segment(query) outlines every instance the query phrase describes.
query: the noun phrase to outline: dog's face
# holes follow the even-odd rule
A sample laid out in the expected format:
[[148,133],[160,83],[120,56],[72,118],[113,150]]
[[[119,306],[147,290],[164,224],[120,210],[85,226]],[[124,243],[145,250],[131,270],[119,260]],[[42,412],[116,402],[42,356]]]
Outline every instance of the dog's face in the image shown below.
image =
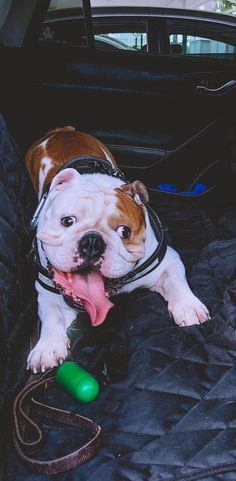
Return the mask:
[[107,282],[104,278],[110,279],[120,277],[132,270],[136,262],[145,256],[145,210],[142,204],[148,202],[148,196],[145,186],[137,181],[131,184],[122,184],[120,180],[102,174],[80,175],[75,169],[65,169],[54,178],[45,204],[39,218],[37,237],[42,243],[42,247],[47,259],[51,266],[53,280],[64,295],[76,304],[81,303],[89,313],[91,321],[94,326],[102,323],[113,304],[109,300],[110,288],[107,288]]
[[[39,220],[39,225],[37,236],[42,242],[46,256],[52,266],[59,271],[69,273],[95,270],[100,272],[104,277],[113,278],[120,277],[132,270],[135,263],[145,255],[145,210],[143,206],[148,200],[148,195],[145,186],[137,181],[130,184],[122,184],[119,180],[99,174],[87,175],[80,175],[75,169],[65,169],[54,178],[50,189],[49,196]],[[138,202],[134,200],[135,196]]]

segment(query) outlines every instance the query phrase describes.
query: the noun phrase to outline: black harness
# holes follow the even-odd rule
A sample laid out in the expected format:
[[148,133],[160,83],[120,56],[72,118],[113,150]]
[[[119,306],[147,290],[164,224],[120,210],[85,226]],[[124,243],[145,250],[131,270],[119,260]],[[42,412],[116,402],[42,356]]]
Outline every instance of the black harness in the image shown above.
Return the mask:
[[[150,273],[158,267],[164,258],[167,248],[167,227],[163,226],[158,216],[150,206],[146,206],[149,218],[150,224],[153,230],[158,243],[157,247],[148,259],[139,265],[140,260],[136,263],[136,267],[131,271],[125,275],[117,278],[104,278],[105,290],[111,295],[117,294],[121,290],[123,286],[136,281]],[[69,160],[58,172],[70,167],[75,169],[79,174],[89,174],[100,173],[121,179],[124,183],[128,183],[123,174],[119,169],[114,169],[109,160],[91,156],[81,156]],[[32,259],[36,267],[38,275],[37,279],[40,285],[51,292],[63,295],[62,289],[53,282],[53,278],[49,263],[45,255],[48,267],[44,267],[41,262],[38,247],[38,242],[35,236],[33,244],[31,252]],[[36,229],[38,222],[38,218],[47,198],[50,186],[49,185],[40,202],[31,221],[31,228]],[[81,308],[81,305],[71,301],[65,297],[66,302],[73,307]]]

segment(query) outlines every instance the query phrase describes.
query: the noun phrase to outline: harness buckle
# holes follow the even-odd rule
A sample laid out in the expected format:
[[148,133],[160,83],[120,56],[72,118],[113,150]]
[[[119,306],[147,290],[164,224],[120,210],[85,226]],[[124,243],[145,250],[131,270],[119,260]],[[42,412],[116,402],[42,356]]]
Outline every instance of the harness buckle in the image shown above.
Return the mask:
[[48,190],[50,189],[47,189],[47,190],[43,195],[33,215],[32,219],[30,223],[30,230],[34,231],[36,228],[38,223],[38,219],[44,205],[48,195]]

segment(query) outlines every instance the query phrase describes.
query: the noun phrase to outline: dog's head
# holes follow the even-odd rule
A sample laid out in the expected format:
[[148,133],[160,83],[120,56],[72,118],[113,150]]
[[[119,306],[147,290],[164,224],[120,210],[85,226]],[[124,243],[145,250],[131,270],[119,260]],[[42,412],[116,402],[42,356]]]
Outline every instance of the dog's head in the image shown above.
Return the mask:
[[104,277],[110,279],[120,277],[132,270],[136,262],[145,256],[145,243],[146,225],[144,204],[148,203],[148,194],[144,185],[138,181],[128,184],[124,184],[118,179],[101,174],[81,175],[74,169],[66,169],[56,175],[52,182],[47,201],[39,218],[37,237],[42,243],[47,258],[57,276],[56,280],[62,275],[64,280],[70,284],[74,293],[86,288],[86,295],[96,296],[96,289],[103,284]]

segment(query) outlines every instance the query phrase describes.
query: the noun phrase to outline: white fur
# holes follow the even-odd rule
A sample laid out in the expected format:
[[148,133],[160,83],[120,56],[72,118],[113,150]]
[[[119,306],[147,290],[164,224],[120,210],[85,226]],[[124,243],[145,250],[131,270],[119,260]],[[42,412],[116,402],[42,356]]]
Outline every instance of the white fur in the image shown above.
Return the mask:
[[[109,218],[117,212],[117,197],[113,189],[122,185],[123,181],[100,174],[87,174],[82,176],[72,169],[65,169],[62,174],[58,174],[53,181],[48,198],[40,215],[37,236],[43,243],[44,251],[40,248],[41,261],[45,266],[45,254],[54,267],[67,272],[83,263],[76,252],[78,242],[84,234],[92,230],[101,234],[107,246],[105,252],[100,261],[101,265],[100,272],[106,277],[119,277],[132,270],[137,261],[141,263],[148,259],[157,246],[157,241],[146,214],[146,240],[137,247],[136,251],[129,252],[117,232],[109,227]],[[124,286],[121,292],[129,292],[139,287],[146,287],[161,294],[167,302],[169,313],[179,326],[184,326],[201,323],[209,318],[209,311],[192,292],[186,280],[184,266],[177,252],[168,246],[165,257],[159,266],[153,272],[138,280]],[[77,311],[67,306],[62,296],[47,291],[36,282],[36,288],[38,292],[39,316],[42,323],[42,327],[40,339],[28,358],[28,367],[34,372],[55,366],[66,358],[69,342],[66,332],[69,326],[76,316]],[[68,229],[60,225],[61,216],[74,215],[78,221]]]
[[40,171],[39,172],[39,185],[38,200],[40,200],[42,196],[43,192],[43,187],[45,178],[47,175],[52,166],[52,160],[47,156],[46,156],[42,158]]

